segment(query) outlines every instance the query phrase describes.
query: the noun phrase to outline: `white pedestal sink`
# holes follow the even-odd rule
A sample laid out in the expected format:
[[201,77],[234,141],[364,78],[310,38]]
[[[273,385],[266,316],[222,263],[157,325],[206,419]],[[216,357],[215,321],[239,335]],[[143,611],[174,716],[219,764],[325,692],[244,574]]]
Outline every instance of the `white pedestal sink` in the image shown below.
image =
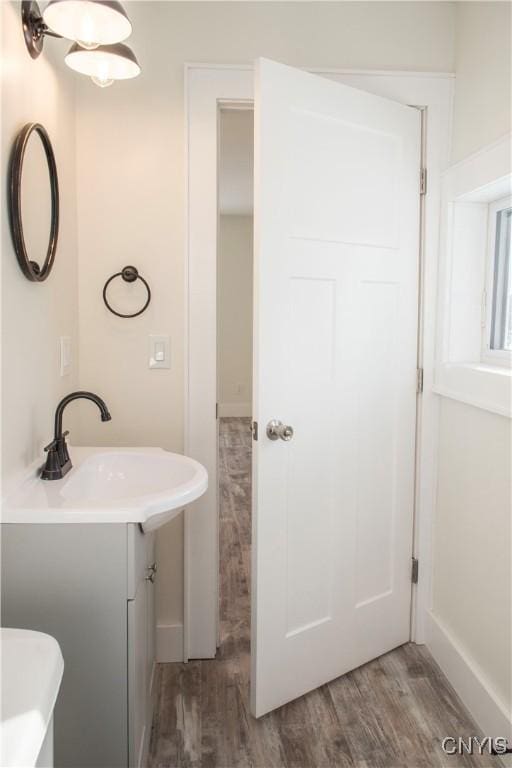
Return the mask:
[[5,499],[2,518],[3,523],[97,523],[129,522],[140,523],[144,531],[152,531],[172,519],[186,506],[201,496],[207,490],[208,478],[205,468],[193,459],[156,448],[119,448],[69,447],[73,468],[62,480],[43,481],[36,470]]

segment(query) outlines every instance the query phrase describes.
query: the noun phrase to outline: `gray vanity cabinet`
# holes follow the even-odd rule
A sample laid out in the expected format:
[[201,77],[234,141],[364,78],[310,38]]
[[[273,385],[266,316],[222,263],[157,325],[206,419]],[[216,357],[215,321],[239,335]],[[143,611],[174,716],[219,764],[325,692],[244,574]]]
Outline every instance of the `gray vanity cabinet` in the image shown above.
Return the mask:
[[137,524],[2,524],[2,625],[39,630],[54,636],[60,644],[65,664],[62,686],[55,710],[55,767],[60,768],[124,768],[145,765],[151,731],[154,666],[154,544],[154,535],[142,533]]

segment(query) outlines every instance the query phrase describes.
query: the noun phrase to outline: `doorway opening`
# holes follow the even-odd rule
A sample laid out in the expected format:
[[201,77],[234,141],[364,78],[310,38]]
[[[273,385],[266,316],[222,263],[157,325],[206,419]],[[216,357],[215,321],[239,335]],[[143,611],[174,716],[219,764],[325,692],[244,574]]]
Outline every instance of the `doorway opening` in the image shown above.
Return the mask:
[[251,505],[252,446],[251,427],[252,402],[253,294],[253,146],[254,118],[252,108],[225,108],[219,109],[218,155],[217,315],[217,412],[218,416],[217,449],[218,472],[219,590],[218,644],[220,658],[233,653],[243,662],[239,667],[248,674],[243,681],[244,688],[249,685],[250,647]]
[[[307,655],[324,667],[343,653],[358,653],[380,634],[351,627],[365,642],[339,643],[339,624],[346,632],[348,611],[338,610],[345,593],[326,604],[326,596],[355,575],[351,563],[358,554],[357,613],[375,614],[383,602],[392,598],[376,571],[399,564],[391,585],[399,584],[404,606],[403,635],[409,638],[411,590],[424,597],[429,571],[428,550],[422,558],[420,585],[411,588],[411,538],[401,534],[400,558],[388,558],[389,546],[378,546],[379,561],[370,555],[369,542],[399,528],[381,523],[390,512],[390,493],[375,493],[377,482],[388,487],[397,477],[383,466],[405,442],[391,439],[381,450],[356,449],[352,439],[339,461],[336,441],[351,435],[380,438],[395,429],[411,438],[417,374],[415,318],[397,319],[393,297],[408,297],[397,308],[416,315],[415,259],[402,257],[417,252],[418,233],[413,221],[417,215],[419,142],[414,111],[399,104],[432,104],[434,125],[438,123],[438,98],[446,114],[445,83],[396,75],[383,79],[373,74],[334,73],[315,78],[268,61],[258,61],[256,87],[252,68],[207,68],[191,66],[187,76],[188,196],[186,451],[205,465],[211,479],[208,493],[185,516],[185,656],[189,659],[217,659],[219,591],[218,510],[217,329],[218,140],[220,106],[251,107],[256,95],[255,216],[255,331],[253,419],[259,426],[259,439],[253,443],[253,525],[258,527],[252,543],[251,690],[251,711],[257,716],[363,661],[358,658],[310,682],[303,679],[315,666],[298,658],[312,648],[308,638],[325,639],[331,650]],[[345,558],[321,556],[341,551],[325,522],[330,509],[348,509],[349,516],[331,515],[331,523],[354,525],[354,483],[362,490],[367,520],[372,504],[379,504],[381,525],[355,531],[366,546],[352,547]],[[400,135],[407,135],[408,163],[392,167],[394,153],[379,152],[380,164],[367,164],[366,141],[386,142],[394,131],[365,130],[364,125],[376,111],[378,125],[391,121]],[[320,507],[307,482],[313,464],[337,483],[336,493],[350,494],[347,505],[338,499]],[[344,118],[368,105],[359,130],[340,141],[336,119],[323,120],[325,101]],[[394,466],[407,481],[407,493],[400,496],[400,513],[412,509],[410,486],[412,450],[402,451]],[[334,409],[317,383],[341,371],[346,393]],[[399,239],[400,248],[391,248],[396,217],[382,215],[382,199],[410,210],[398,219],[407,229]],[[426,230],[436,235],[435,178],[429,168]],[[399,377],[392,357],[405,354],[406,344],[388,344],[387,336],[407,334],[408,375]],[[276,418],[295,430],[291,442],[274,441],[266,429]],[[338,165],[353,169],[356,155],[363,172],[375,174],[379,183],[337,172]],[[424,553],[430,506],[418,525],[415,552]],[[323,395],[312,402],[313,412],[305,414],[303,389],[312,386]],[[414,612],[415,640],[422,639],[425,600]],[[391,400],[382,386],[398,382],[412,385]],[[358,456],[368,457],[376,471],[352,472]],[[423,418],[420,436],[422,463],[431,420]],[[381,193],[394,177],[408,194]],[[431,161],[438,169],[439,146],[427,137]],[[408,417],[396,419],[396,409],[379,406],[380,401],[408,409]],[[365,407],[374,381],[376,406]],[[333,348],[345,357],[331,366]],[[421,347],[430,362],[425,372],[432,371],[430,347]],[[358,412],[368,428],[355,430]],[[423,416],[432,400],[420,398]],[[425,270],[425,284],[432,286],[431,268]],[[344,421],[338,430],[327,412]],[[386,620],[384,629],[395,630],[398,622]],[[386,258],[372,258],[379,248],[386,250]],[[332,472],[321,457],[336,460]],[[338,578],[341,567],[347,571],[345,580]],[[380,366],[382,375],[375,375],[371,367]],[[373,352],[365,356],[368,338]],[[296,183],[306,173],[308,184]],[[338,216],[340,200],[345,216]],[[329,344],[338,335],[341,344]],[[426,502],[422,491],[420,511]]]

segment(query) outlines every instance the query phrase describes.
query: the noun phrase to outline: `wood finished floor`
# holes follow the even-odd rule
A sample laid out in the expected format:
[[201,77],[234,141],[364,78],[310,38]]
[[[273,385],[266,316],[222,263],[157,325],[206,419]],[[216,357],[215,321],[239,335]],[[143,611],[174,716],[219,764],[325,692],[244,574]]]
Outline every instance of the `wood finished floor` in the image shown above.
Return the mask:
[[220,481],[221,643],[216,660],[157,665],[157,704],[150,749],[150,768],[328,768],[434,768],[438,766],[493,768],[503,764],[491,756],[445,756],[439,744],[444,736],[475,735],[480,733],[425,647],[407,644],[257,720],[249,713],[250,605],[250,500],[251,492],[249,419],[230,419],[220,420]]

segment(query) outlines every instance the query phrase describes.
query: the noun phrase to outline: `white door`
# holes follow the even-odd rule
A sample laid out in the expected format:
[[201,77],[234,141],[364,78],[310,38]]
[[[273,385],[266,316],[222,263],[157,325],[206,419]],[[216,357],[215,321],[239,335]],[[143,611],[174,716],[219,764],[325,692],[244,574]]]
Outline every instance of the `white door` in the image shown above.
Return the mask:
[[[255,110],[255,284],[254,417],[259,426],[259,439],[254,444],[251,708],[257,717],[409,640],[410,629],[411,569],[414,479],[419,220],[420,115],[418,110],[263,59],[257,63]],[[292,440],[268,439],[265,426],[274,418],[294,428]]]

